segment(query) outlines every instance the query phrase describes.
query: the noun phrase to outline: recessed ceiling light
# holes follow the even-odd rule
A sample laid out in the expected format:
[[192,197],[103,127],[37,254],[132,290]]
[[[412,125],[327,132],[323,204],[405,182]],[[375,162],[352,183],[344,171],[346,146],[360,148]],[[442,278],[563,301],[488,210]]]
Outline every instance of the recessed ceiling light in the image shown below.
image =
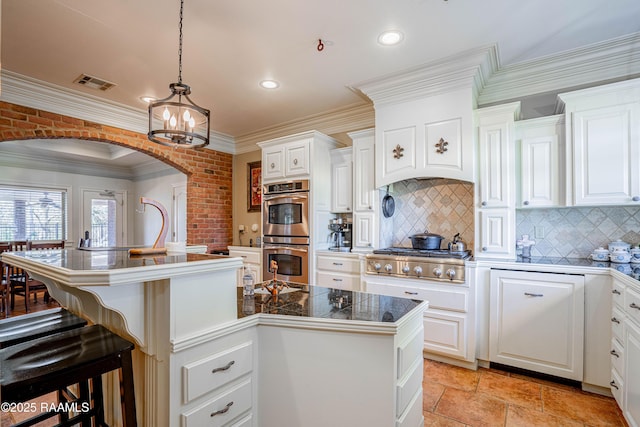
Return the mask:
[[149,96],[142,96],[139,98],[142,102],[149,103],[154,101],[158,99],[157,98]]
[[266,89],[275,89],[279,87],[279,83],[277,81],[273,80],[264,80],[260,82],[260,86]]
[[378,37],[378,42],[383,45],[389,46],[391,45],[395,45],[399,43],[403,40],[403,33],[399,31],[395,30],[387,31],[381,33]]

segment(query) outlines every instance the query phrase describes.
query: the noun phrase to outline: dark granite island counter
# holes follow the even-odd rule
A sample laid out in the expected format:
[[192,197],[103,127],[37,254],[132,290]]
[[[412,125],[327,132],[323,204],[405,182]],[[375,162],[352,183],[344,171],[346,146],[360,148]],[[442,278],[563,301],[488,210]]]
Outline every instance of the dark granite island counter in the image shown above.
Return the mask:
[[[236,285],[236,270],[243,264],[240,258],[191,254],[131,258],[123,251],[82,251],[70,249],[59,251],[4,253],[2,260],[26,269],[33,277],[46,283],[53,297],[70,310],[135,342],[134,369],[139,426],[195,426],[210,425],[261,426],[289,425],[320,426],[417,426],[422,424],[422,314],[426,306],[424,302],[309,286],[287,291],[277,297],[259,294],[253,297],[253,314]],[[109,425],[120,425],[117,381],[114,377],[105,381]]]

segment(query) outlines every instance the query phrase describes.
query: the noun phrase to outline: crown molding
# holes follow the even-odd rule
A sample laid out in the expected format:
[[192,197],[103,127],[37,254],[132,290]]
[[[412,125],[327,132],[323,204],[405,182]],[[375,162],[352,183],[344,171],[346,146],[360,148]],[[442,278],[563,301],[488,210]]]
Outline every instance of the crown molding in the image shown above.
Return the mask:
[[474,101],[486,83],[487,79],[498,69],[498,57],[496,44],[466,51],[432,62],[413,68],[356,84],[351,86],[353,90],[362,92],[372,100],[376,106],[424,98],[465,88],[472,88]]
[[327,135],[331,135],[349,132],[358,129],[373,127],[375,124],[375,114],[373,106],[370,102],[365,104],[360,103],[344,108],[338,109],[320,114],[312,115],[298,120],[287,122],[277,126],[267,128],[245,135],[236,138],[236,152],[237,154],[260,150],[256,143],[305,132],[311,128]]
[[579,48],[500,68],[489,79],[480,94],[478,101],[478,105],[486,105],[543,93],[555,92],[569,88],[592,85],[598,83],[626,79],[640,75],[640,33],[632,34],[585,46]]
[[[51,84],[6,70],[1,70],[2,88],[0,95],[0,100],[6,102],[51,112],[92,122],[115,127],[143,134],[148,133],[148,111],[134,108],[86,94],[81,92]],[[233,154],[235,150],[233,137],[213,131],[210,134],[210,144],[204,148]]]

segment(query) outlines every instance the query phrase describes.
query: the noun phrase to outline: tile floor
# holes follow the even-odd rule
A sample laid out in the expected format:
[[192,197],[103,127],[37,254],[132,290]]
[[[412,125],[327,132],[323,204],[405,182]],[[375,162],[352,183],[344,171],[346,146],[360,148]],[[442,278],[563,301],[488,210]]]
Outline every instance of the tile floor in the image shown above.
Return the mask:
[[615,401],[611,398],[585,392],[570,386],[558,384],[500,370],[479,368],[477,372],[429,360],[424,361],[423,401],[424,426],[528,426],[627,426]]
[[[537,427],[582,426],[586,427],[597,426],[627,426],[618,407],[612,398],[584,392],[576,388],[503,371],[483,368],[473,371],[434,361],[424,360],[423,400],[424,426],[450,427],[476,426]],[[23,417],[10,417],[10,414],[2,413],[0,426],[11,425]],[[40,297],[39,303],[32,307],[34,311],[52,308],[56,303],[45,304]],[[16,301],[16,310],[11,315],[24,314],[23,307],[21,312]],[[51,421],[37,425],[41,427],[51,425]],[[55,393],[49,399],[54,402]]]

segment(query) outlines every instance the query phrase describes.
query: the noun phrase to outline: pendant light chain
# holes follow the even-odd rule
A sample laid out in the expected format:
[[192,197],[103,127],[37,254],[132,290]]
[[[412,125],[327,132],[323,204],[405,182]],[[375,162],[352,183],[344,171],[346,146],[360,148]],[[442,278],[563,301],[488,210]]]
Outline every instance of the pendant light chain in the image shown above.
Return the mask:
[[179,73],[178,82],[182,84],[182,55],[183,33],[183,8],[184,0],[181,0],[180,6],[179,25],[179,47],[178,51],[179,57]]

